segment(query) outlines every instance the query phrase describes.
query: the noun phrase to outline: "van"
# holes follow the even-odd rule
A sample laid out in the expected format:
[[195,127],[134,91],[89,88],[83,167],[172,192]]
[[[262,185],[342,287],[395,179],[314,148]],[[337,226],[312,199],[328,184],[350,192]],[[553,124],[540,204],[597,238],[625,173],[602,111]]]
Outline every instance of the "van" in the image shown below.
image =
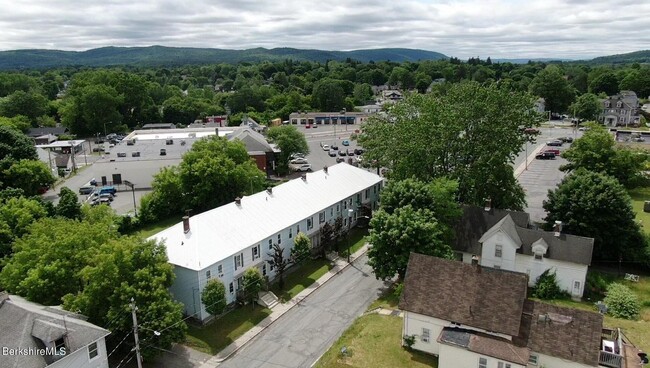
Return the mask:
[[101,194],[109,193],[115,195],[116,191],[115,187],[111,186],[105,186],[99,189],[99,194],[101,197]]
[[95,186],[91,186],[87,185],[79,188],[79,194],[81,194],[85,195],[90,194],[95,190]]

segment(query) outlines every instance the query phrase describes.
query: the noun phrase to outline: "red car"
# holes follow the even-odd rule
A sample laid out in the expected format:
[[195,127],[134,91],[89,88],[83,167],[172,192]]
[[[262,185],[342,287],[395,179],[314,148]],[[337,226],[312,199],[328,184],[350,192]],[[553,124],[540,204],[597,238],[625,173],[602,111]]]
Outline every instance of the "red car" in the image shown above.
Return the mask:
[[551,152],[555,154],[556,156],[560,156],[560,150],[558,149],[545,149],[544,152]]

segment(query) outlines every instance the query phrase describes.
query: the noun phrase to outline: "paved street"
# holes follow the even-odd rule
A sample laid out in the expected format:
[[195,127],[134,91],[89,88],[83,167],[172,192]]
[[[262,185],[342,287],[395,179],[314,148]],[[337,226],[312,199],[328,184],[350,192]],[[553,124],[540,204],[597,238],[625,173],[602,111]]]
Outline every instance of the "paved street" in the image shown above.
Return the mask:
[[366,310],[369,304],[379,296],[384,287],[384,283],[375,279],[371,269],[366,263],[368,258],[362,255],[352,266],[345,269],[307,297],[230,358],[218,366],[223,368],[280,367],[309,367],[321,356],[352,322]]

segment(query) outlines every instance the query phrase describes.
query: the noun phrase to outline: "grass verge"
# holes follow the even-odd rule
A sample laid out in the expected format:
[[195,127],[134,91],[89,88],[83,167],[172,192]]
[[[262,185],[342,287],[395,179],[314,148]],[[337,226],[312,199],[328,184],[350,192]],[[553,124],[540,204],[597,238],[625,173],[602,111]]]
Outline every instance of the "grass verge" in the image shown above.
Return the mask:
[[642,226],[644,231],[650,232],[650,213],[643,212],[644,201],[650,200],[650,187],[643,187],[629,190],[629,193],[632,199],[632,205],[634,210],[636,214],[636,218],[641,221]]
[[368,308],[368,310],[372,310],[377,308],[394,309],[398,309],[399,299],[395,292],[395,284],[393,284],[383,292],[381,296],[372,303]]
[[[406,350],[401,345],[402,318],[393,316],[386,316],[374,314],[359,317],[320,359],[314,367],[321,368],[383,368],[402,368],[437,367],[438,363],[437,358],[420,352]],[[341,349],[345,346],[348,352],[347,356],[342,356]]]
[[276,282],[270,290],[275,293],[282,302],[286,302],[311,285],[333,267],[327,259],[316,259],[314,260],[308,260],[297,267],[297,269],[284,276],[284,290],[280,291]]
[[254,326],[270,315],[271,311],[256,304],[254,308],[250,305],[239,307],[215,320],[205,326],[188,326],[188,330],[186,338],[185,345],[208,354],[214,355],[226,347]]
[[348,235],[349,239],[344,236],[339,240],[338,245],[333,247],[335,249],[339,249],[339,255],[347,255],[348,244],[350,244],[350,253],[354,253],[360,249],[367,241],[368,229],[364,228],[358,228],[354,227],[356,228],[351,229]]

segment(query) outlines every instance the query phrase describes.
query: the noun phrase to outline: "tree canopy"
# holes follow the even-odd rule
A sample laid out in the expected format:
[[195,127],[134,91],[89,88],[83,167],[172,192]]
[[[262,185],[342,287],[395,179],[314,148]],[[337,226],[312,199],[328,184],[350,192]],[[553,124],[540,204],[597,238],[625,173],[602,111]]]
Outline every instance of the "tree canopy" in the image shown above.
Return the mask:
[[284,126],[272,127],[268,132],[268,136],[278,147],[281,151],[279,156],[278,165],[286,170],[288,166],[291,155],[296,153],[309,154],[309,148],[305,136],[293,126],[289,125],[282,125]]
[[458,181],[458,197],[461,202],[482,205],[486,198],[491,198],[497,208],[522,209],[525,202],[524,191],[514,178],[512,164],[517,154],[521,152],[524,142],[532,138],[524,134],[522,127],[539,126],[540,117],[531,111],[535,98],[527,93],[514,93],[494,85],[484,86],[477,83],[453,84],[445,95],[438,96],[430,94],[410,96],[390,109],[386,117],[375,117],[363,126],[363,132],[359,136],[359,143],[365,148],[364,159],[390,170],[390,178],[396,180],[411,178],[427,181],[437,177],[445,177]]
[[213,316],[217,316],[221,314],[225,309],[227,303],[224,284],[218,279],[210,279],[207,283],[202,292],[201,296],[201,300],[204,305],[207,312]]
[[566,111],[569,106],[573,101],[575,97],[575,90],[565,78],[560,68],[554,65],[550,65],[536,75],[531,82],[530,87],[530,91],[536,95],[545,99],[546,110],[557,113]]

